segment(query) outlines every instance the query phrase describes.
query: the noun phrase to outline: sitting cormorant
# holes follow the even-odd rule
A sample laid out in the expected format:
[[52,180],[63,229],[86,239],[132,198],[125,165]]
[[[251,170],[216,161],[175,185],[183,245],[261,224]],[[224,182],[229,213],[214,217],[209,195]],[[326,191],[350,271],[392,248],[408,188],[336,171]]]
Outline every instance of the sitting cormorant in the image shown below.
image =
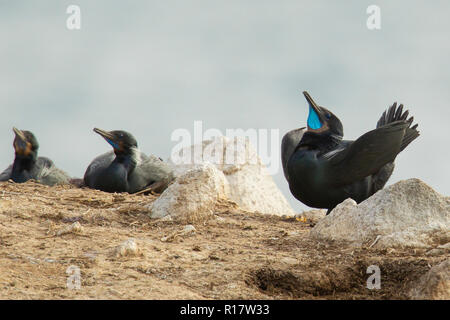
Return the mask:
[[162,192],[174,178],[173,173],[171,168],[159,158],[152,155],[148,156],[139,151],[136,139],[128,132],[119,130],[113,131],[105,131],[94,127],[94,131],[100,135],[113,147],[113,151],[108,152],[95,158],[88,167],[84,176],[84,184],[88,187],[108,192],[122,192],[135,193],[150,187],[157,192]]
[[20,183],[33,179],[43,184],[52,186],[56,184],[68,184],[70,179],[69,175],[63,171],[55,167],[53,161],[46,157],[37,157],[39,145],[33,133],[29,131],[23,131],[16,128],[12,128],[15,134],[15,138],[13,144],[15,151],[15,158],[13,164],[10,166],[0,174],[0,181],[6,181],[11,179],[15,182]]
[[416,123],[412,128],[413,117],[408,118],[409,111],[403,112],[403,105],[393,104],[380,118],[375,129],[364,134],[355,141],[343,140],[343,127],[339,119],[327,109],[317,105],[305,90],[304,95],[309,104],[309,114],[306,128],[295,129],[287,133],[282,140],[282,162],[284,174],[289,184],[290,189],[295,198],[311,207],[328,209],[327,215],[338,204],[350,197],[359,203],[383,188],[393,171],[395,158],[406,146],[419,136]]

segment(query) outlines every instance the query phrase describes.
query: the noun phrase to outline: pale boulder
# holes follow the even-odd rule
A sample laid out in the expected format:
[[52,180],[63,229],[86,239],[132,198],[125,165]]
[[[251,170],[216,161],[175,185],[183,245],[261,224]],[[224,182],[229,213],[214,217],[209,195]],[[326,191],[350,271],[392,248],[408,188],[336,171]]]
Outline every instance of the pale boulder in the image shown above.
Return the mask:
[[229,186],[226,179],[221,171],[216,169],[216,167],[210,164],[204,164],[180,174],[172,184],[163,192],[159,198],[150,205],[150,217],[155,218],[169,218],[189,222],[193,222],[205,219],[213,215],[216,204],[222,200],[226,200]]
[[358,205],[353,199],[348,199],[341,203],[328,215],[319,221],[311,231],[311,238],[344,241],[356,246],[395,247],[431,247],[450,241],[450,198],[441,195],[419,179],[409,179],[397,183],[379,191],[375,194]]
[[255,150],[251,145],[248,139],[238,137],[230,138],[222,136],[210,140],[206,140],[201,143],[182,149],[169,160],[173,167],[175,176],[181,176],[188,170],[199,167],[207,163],[212,164],[223,173],[229,187],[226,194],[228,199],[236,204],[245,211],[279,215],[294,215],[295,213],[279,189],[274,182],[271,176]]

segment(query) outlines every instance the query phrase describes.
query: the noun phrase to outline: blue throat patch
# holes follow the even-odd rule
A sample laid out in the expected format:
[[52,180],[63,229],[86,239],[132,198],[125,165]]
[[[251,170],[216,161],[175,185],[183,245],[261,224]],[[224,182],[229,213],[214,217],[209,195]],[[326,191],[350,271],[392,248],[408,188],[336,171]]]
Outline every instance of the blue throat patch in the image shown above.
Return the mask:
[[307,121],[308,126],[312,129],[314,130],[318,129],[322,127],[322,124],[317,114],[310,104],[309,109],[309,113]]
[[115,149],[119,149],[119,145],[111,140],[107,139],[106,139],[109,144]]

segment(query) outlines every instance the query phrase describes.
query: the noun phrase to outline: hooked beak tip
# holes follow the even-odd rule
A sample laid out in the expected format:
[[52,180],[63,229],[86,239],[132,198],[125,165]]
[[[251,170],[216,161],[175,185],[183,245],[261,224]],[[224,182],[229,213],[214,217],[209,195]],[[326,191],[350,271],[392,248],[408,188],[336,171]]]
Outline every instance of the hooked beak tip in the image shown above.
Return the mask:
[[312,98],[307,91],[303,91],[303,93],[305,97],[308,102],[308,103],[319,115],[321,112],[320,108],[317,104]]
[[314,107],[317,108],[318,106],[307,91],[303,91],[303,94],[308,102],[310,104]]
[[108,132],[104,130],[98,128],[94,128],[93,131],[101,136],[106,139],[111,139],[112,137],[112,135]]
[[17,137],[19,137],[22,141],[26,141],[26,138],[23,132],[15,127],[13,127],[13,131]]
[[101,136],[115,149],[119,149],[119,145],[114,136],[114,135],[109,132],[98,128],[94,128],[93,131]]
[[94,128],[93,131],[98,134],[104,137],[110,137],[111,135],[110,133],[104,130],[98,128]]

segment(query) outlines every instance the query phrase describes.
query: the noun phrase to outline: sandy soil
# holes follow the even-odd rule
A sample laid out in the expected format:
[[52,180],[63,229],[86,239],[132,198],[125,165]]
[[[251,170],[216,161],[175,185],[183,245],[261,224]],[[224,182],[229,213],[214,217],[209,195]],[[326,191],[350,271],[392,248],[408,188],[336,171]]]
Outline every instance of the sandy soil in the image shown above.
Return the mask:
[[[352,249],[342,244],[314,241],[307,237],[312,224],[292,218],[263,215],[241,212],[229,203],[218,207],[214,218],[194,225],[196,231],[182,234],[186,224],[171,221],[148,219],[146,205],[157,198],[153,195],[111,194],[68,186],[47,187],[33,182],[22,184],[0,183],[0,299],[406,299],[408,290],[417,279],[434,265],[443,260],[446,256],[426,256],[426,249],[382,250],[371,248]],[[374,263],[381,268],[381,290],[366,289],[366,268]],[[77,290],[67,288],[68,266],[77,266],[81,273],[81,288]],[[138,253],[124,256],[118,254],[117,246],[129,239],[134,239],[138,247]],[[63,231],[76,222],[80,223],[82,230]]]

